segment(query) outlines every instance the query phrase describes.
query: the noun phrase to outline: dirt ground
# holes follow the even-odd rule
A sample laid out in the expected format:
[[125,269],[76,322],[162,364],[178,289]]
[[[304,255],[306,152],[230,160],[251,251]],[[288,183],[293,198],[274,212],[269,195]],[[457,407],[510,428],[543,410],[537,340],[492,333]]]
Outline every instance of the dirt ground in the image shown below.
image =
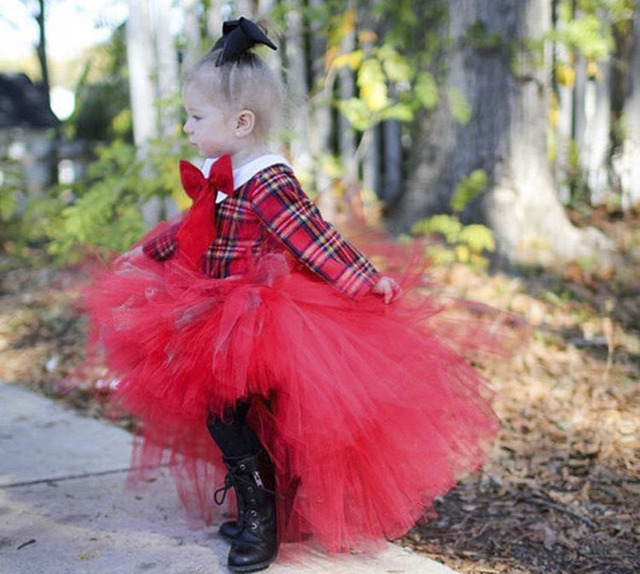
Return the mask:
[[[502,421],[502,431],[482,472],[461,480],[460,485],[437,502],[438,517],[420,523],[399,542],[465,573],[628,574],[640,573],[640,260],[637,221],[607,222],[607,233],[616,239],[623,257],[613,269],[595,272],[568,265],[556,274],[531,271],[511,276],[473,271],[461,264],[433,270],[434,278],[447,294],[488,304],[522,317],[532,329],[527,343],[509,360],[481,360],[476,363],[496,389],[495,408]],[[0,379],[28,387],[75,407],[88,416],[101,417],[101,403],[94,398],[103,374],[97,370],[78,376],[72,373],[83,357],[86,326],[75,305],[83,273],[77,269],[30,268],[0,254]]]

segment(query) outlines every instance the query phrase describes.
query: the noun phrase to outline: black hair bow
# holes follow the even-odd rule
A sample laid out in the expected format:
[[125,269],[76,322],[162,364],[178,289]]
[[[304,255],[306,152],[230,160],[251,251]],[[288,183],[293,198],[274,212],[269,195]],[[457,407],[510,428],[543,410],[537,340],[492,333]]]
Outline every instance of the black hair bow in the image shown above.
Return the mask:
[[212,50],[221,49],[222,51],[216,63],[219,66],[227,62],[234,61],[255,45],[258,44],[263,44],[277,51],[277,46],[271,41],[260,27],[250,20],[242,17],[237,20],[227,21],[223,23],[223,35],[214,46]]

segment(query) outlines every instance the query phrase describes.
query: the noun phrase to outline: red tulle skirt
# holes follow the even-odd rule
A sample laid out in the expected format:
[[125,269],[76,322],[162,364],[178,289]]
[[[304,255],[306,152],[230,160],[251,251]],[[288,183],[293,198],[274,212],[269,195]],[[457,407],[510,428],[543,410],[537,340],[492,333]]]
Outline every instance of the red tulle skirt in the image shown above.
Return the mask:
[[141,430],[134,447],[133,477],[144,476],[144,468],[169,462],[185,507],[211,520],[215,511],[212,491],[222,485],[224,474],[220,453],[207,432],[206,421],[242,399],[251,401],[250,422],[276,464],[280,535],[286,540],[313,538],[330,551],[357,549],[404,534],[422,516],[431,511],[433,500],[453,487],[462,472],[478,467],[496,435],[498,424],[490,405],[490,394],[481,375],[439,335],[433,324],[440,306],[423,295],[406,294],[400,301],[387,305],[372,293],[354,302],[305,271],[294,270],[282,254],[265,255],[246,276],[219,280],[205,278],[174,261],[159,263],[142,255],[118,263],[98,277],[85,296],[94,343],[99,343],[112,374],[120,380],[114,395],[116,402],[139,421]]

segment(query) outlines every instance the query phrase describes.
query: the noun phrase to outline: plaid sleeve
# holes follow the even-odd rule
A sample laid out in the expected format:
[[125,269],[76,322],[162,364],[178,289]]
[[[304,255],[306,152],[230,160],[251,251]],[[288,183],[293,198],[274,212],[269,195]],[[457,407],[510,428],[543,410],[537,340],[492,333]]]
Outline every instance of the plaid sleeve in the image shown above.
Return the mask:
[[179,222],[170,226],[164,231],[148,240],[143,243],[143,252],[148,256],[159,261],[164,261],[174,256],[177,250],[177,234],[182,222]]
[[322,217],[319,211],[304,192],[291,170],[278,165],[264,171],[257,179],[251,193],[251,202],[253,210],[270,233],[278,239],[308,268],[347,295],[353,298],[358,298],[370,290],[380,278],[380,274],[366,257],[355,248],[327,222]]

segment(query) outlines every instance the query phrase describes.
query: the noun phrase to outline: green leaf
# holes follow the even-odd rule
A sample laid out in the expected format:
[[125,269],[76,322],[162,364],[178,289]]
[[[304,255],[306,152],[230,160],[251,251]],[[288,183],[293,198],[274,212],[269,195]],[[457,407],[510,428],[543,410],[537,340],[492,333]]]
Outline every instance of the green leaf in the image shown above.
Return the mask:
[[390,104],[385,77],[380,62],[375,59],[368,59],[363,62],[358,73],[358,85],[360,88],[360,95],[369,110],[373,112],[379,112]]
[[411,231],[413,235],[421,235],[438,234],[443,236],[449,244],[457,243],[459,235],[462,229],[462,225],[457,217],[445,214],[439,214],[419,221],[414,224]]
[[461,231],[458,239],[461,244],[467,245],[472,253],[480,253],[483,251],[487,251],[491,252],[495,251],[495,244],[494,235],[491,229],[483,225],[476,224],[472,224],[464,227]]
[[415,114],[412,107],[406,104],[396,104],[384,110],[380,113],[380,119],[383,120],[392,119],[397,120],[401,122],[409,122],[413,121]]
[[357,50],[336,56],[331,63],[331,67],[337,69],[344,67],[348,67],[354,70],[358,69],[361,65],[364,57],[364,52],[361,50]]
[[604,60],[608,58],[610,52],[613,48],[613,40],[596,14],[590,14],[579,18],[574,18],[565,23],[563,30],[560,33],[560,37],[571,47],[580,51],[585,58],[596,60]]
[[462,92],[455,88],[449,88],[447,92],[448,99],[452,115],[460,124],[465,125],[469,123],[472,115],[472,110],[468,100]]
[[389,81],[397,83],[409,82],[414,77],[414,72],[406,57],[400,54],[399,52],[388,45],[384,45],[377,50],[377,55],[381,62],[385,74]]
[[450,203],[452,210],[456,213],[461,213],[472,199],[473,200],[484,192],[489,182],[489,178],[484,170],[479,169],[473,171],[470,175],[462,178],[456,185]]
[[429,72],[423,72],[418,76],[414,91],[415,95],[422,106],[428,110],[435,109],[439,103],[439,94],[438,87],[434,78]]
[[371,111],[363,100],[356,98],[349,98],[351,99],[341,101],[336,104],[339,110],[356,130],[363,131],[370,128],[373,125],[374,121]]

